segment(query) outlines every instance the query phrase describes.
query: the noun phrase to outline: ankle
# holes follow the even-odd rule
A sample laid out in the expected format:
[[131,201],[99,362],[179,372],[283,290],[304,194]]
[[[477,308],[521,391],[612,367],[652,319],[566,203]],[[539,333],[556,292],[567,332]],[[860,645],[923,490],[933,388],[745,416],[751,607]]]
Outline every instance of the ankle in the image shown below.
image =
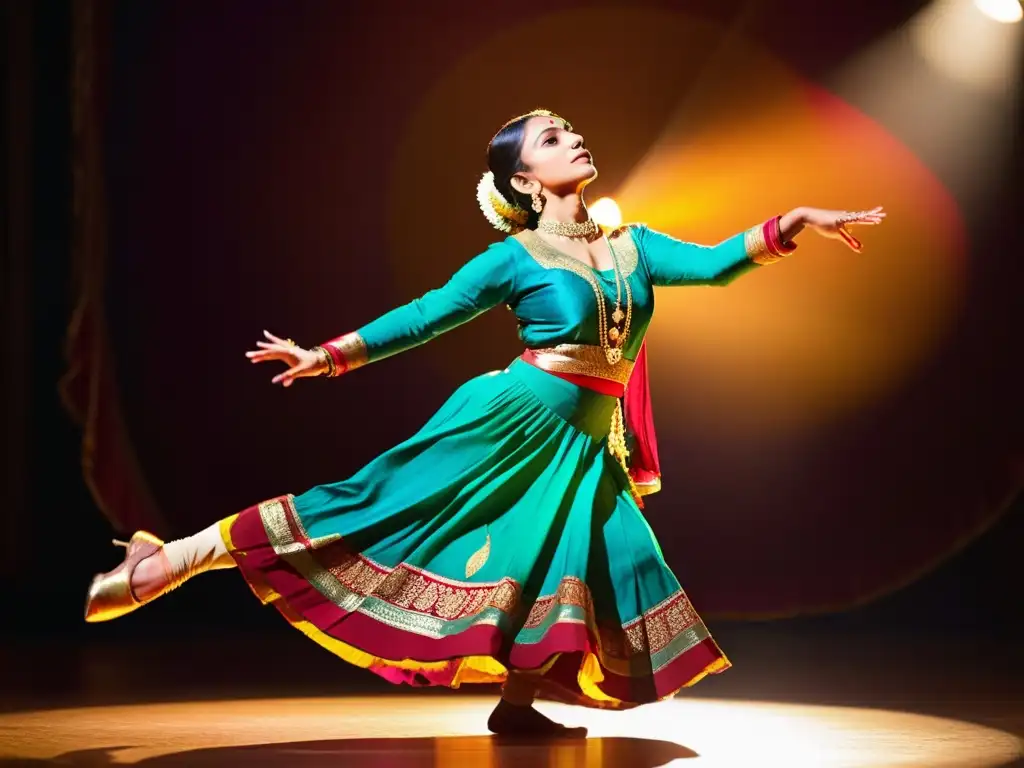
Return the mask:
[[151,598],[167,590],[170,586],[170,565],[162,546],[159,550],[138,563],[131,576],[130,587],[135,599],[141,602]]
[[508,676],[501,690],[501,700],[513,706],[520,708],[529,708],[535,700],[537,690],[535,681],[530,677],[522,673],[513,671]]
[[525,711],[533,708],[533,702],[518,702],[512,701],[503,696],[499,698],[494,711],[505,710],[509,710],[519,712]]

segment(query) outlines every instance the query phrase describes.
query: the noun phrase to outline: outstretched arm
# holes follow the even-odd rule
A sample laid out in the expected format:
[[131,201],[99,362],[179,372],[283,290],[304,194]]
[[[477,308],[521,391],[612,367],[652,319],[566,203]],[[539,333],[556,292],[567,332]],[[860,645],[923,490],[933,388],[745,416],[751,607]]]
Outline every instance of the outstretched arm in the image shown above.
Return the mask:
[[416,299],[392,310],[354,331],[329,340],[311,350],[305,350],[267,333],[269,342],[258,342],[259,351],[246,353],[254,363],[273,359],[283,360],[289,364],[289,369],[272,380],[288,387],[295,378],[319,375],[336,376],[424,343],[472,319],[498,304],[510,301],[515,290],[513,258],[507,246],[497,242],[461,267],[443,286],[433,289]]
[[786,257],[796,249],[794,239],[806,226],[825,236],[841,239],[853,249],[859,251],[862,245],[844,228],[851,224],[877,224],[885,217],[880,208],[856,213],[800,207],[735,235],[713,246],[700,245],[683,241],[641,225],[637,228],[640,244],[653,284],[665,286],[682,285],[709,285],[724,286],[757,267],[774,263]]

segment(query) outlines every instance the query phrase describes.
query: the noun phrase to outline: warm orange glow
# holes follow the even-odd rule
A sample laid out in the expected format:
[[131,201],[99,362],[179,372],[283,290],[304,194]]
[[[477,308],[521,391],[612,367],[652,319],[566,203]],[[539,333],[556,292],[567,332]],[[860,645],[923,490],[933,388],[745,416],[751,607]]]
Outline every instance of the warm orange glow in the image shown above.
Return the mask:
[[[735,51],[733,66],[712,80],[664,129],[663,135],[617,193],[622,205],[653,227],[687,240],[710,243],[798,205],[860,209],[884,204],[889,218],[879,228],[856,230],[866,247],[861,255],[807,231],[798,240],[800,248],[789,260],[740,279],[725,289],[667,289],[659,295],[658,315],[649,337],[658,362],[652,385],[660,406],[714,432],[779,434],[779,430],[802,431],[856,410],[894,390],[937,347],[953,316],[963,268],[959,216],[950,196],[913,154],[876,123],[827,92],[802,82],[789,70],[765,55]],[[740,94],[772,94],[771,100],[737,103]]]

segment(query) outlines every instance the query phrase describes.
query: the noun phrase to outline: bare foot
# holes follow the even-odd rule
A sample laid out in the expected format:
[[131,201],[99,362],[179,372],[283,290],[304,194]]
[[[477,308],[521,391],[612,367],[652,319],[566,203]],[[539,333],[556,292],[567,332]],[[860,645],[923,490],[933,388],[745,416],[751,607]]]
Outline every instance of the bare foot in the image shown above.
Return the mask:
[[552,721],[531,706],[518,706],[501,699],[489,717],[487,725],[490,731],[500,736],[535,738],[585,738],[588,730],[584,727],[570,728]]

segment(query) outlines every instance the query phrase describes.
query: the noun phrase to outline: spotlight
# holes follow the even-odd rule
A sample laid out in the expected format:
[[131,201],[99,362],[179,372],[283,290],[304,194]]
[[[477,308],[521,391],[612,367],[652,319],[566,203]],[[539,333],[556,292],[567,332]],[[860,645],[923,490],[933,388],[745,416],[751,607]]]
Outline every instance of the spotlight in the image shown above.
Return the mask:
[[621,225],[622,217],[619,207],[612,198],[605,197],[598,200],[589,207],[591,218],[600,226],[613,229]]
[[997,21],[1004,23],[1010,23],[1019,22],[1024,15],[1020,0],[974,0],[975,6],[989,17]]

